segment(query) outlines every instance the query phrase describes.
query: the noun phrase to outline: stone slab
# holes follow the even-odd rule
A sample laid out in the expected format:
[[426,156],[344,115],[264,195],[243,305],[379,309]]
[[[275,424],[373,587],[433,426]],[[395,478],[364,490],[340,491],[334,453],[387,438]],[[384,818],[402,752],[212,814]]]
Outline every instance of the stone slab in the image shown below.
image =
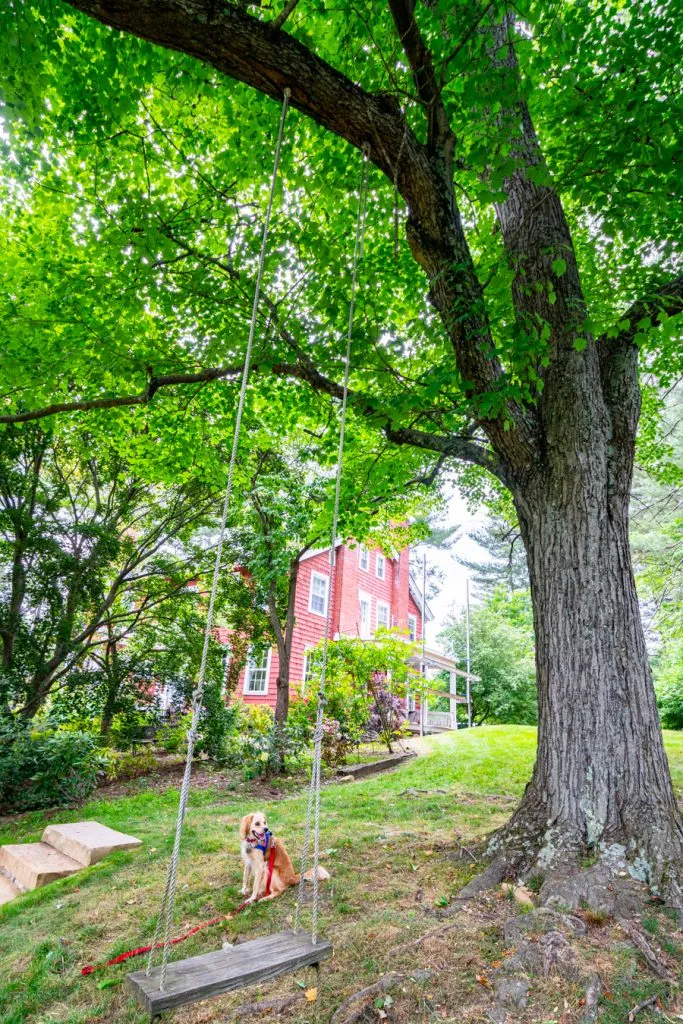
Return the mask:
[[0,906],[14,899],[20,892],[19,888],[13,884],[11,880],[5,876],[0,874]]
[[129,835],[117,831],[95,821],[82,821],[73,823],[50,825],[43,831],[42,842],[51,846],[68,857],[87,867],[98,862],[115,850],[127,850],[142,846],[142,841]]
[[48,845],[43,843],[10,844],[0,847],[0,868],[20,887],[26,890],[32,890],[81,870],[82,865]]

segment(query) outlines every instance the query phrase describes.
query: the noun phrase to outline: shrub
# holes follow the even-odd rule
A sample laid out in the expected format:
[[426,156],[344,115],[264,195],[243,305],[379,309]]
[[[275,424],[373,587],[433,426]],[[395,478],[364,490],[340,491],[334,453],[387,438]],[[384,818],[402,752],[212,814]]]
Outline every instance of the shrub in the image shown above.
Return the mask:
[[348,738],[344,736],[339,720],[324,717],[323,722],[323,734],[321,748],[321,761],[327,767],[333,769],[345,764],[350,746]]
[[156,768],[156,760],[152,750],[148,746],[135,751],[122,751],[108,750],[103,752],[106,758],[104,773],[109,782],[131,779],[148,773]]
[[370,710],[369,731],[378,736],[387,747],[389,753],[392,753],[392,741],[404,734],[405,718],[405,708],[401,699],[396,696],[384,687],[385,679],[378,674],[373,679],[370,689],[373,696],[373,702]]
[[187,733],[191,723],[191,712],[184,715],[175,721],[166,723],[157,733],[155,739],[156,745],[168,753],[175,753],[186,747],[186,743]]
[[144,738],[150,738],[150,734],[154,732],[158,719],[154,711],[147,709],[134,709],[116,716],[109,734],[104,740],[119,750],[127,750],[132,748]]
[[58,731],[47,728],[39,732],[13,722],[0,724],[0,810],[5,811],[24,811],[81,801],[94,790],[106,764],[106,759],[98,747],[96,737],[83,731]]
[[300,760],[308,744],[309,731],[306,725],[296,721],[288,721],[284,727],[278,726],[274,721],[271,708],[260,705],[234,705],[237,715],[235,732],[228,736],[225,741],[220,762],[227,767],[240,768],[246,778],[269,775],[281,771],[285,764],[292,768],[294,762]]

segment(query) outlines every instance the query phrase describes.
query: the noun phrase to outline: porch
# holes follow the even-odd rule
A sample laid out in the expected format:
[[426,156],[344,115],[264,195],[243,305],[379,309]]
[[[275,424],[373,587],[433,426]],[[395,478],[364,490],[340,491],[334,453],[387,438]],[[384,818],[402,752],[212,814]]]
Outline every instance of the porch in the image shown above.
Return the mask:
[[[411,730],[422,735],[458,729],[457,704],[465,705],[468,709],[468,722],[471,716],[470,683],[479,681],[480,677],[458,668],[454,659],[438,651],[424,649],[419,658],[414,659],[414,664],[427,681],[436,681],[444,673],[448,673],[449,690],[429,686],[423,687],[424,699],[418,703],[408,695],[408,720]],[[449,701],[449,711],[431,709],[429,704],[437,699]],[[463,680],[461,687],[466,692],[458,693],[458,680]]]

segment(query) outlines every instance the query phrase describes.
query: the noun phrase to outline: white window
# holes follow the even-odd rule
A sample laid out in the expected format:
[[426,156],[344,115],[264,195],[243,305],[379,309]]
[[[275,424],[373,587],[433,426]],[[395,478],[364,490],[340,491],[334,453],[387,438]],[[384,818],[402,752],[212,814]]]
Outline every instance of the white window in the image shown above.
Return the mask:
[[409,639],[414,642],[417,638],[417,619],[415,615],[408,615],[408,621]]
[[227,685],[230,668],[231,658],[231,651],[228,647],[222,657],[222,668],[223,676],[221,688],[221,695],[225,696],[227,689]]
[[359,598],[359,633],[361,637],[370,637],[371,633],[371,596],[359,590],[358,594]]
[[314,571],[311,576],[311,581],[309,603],[309,610],[314,613],[324,616],[327,614],[328,598],[328,589],[329,577]]
[[268,679],[270,664],[271,653],[270,650],[255,657],[250,655],[247,662],[244,689],[245,694],[266,694],[268,691]]
[[389,619],[390,611],[389,606],[386,602],[378,601],[377,604],[377,627],[380,628],[380,627],[388,629],[390,624]]
[[386,560],[384,555],[378,552],[376,555],[376,576],[380,579],[385,579]]
[[364,545],[359,545],[359,551],[358,560],[359,568],[365,571],[369,571],[369,552],[368,548]]
[[304,652],[304,659],[303,676],[301,692],[302,696],[304,695],[308,686],[314,678],[314,674],[317,667],[318,659],[317,651],[309,650]]

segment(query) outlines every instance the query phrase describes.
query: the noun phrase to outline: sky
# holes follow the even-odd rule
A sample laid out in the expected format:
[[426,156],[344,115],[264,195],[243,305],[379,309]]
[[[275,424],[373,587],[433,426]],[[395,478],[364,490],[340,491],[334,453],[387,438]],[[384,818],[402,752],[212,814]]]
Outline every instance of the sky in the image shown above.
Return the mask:
[[[434,524],[441,527],[460,526],[457,539],[446,551],[425,545],[417,545],[413,548],[414,556],[420,560],[426,554],[427,566],[435,566],[443,575],[438,594],[428,602],[435,619],[427,624],[426,642],[427,647],[437,650],[445,650],[438,638],[451,613],[460,611],[465,607],[468,571],[458,560],[458,556],[470,560],[486,560],[486,552],[467,534],[485,523],[487,517],[484,509],[474,513],[468,510],[466,502],[454,485],[448,497],[447,510]],[[471,605],[477,601],[471,594]]]

